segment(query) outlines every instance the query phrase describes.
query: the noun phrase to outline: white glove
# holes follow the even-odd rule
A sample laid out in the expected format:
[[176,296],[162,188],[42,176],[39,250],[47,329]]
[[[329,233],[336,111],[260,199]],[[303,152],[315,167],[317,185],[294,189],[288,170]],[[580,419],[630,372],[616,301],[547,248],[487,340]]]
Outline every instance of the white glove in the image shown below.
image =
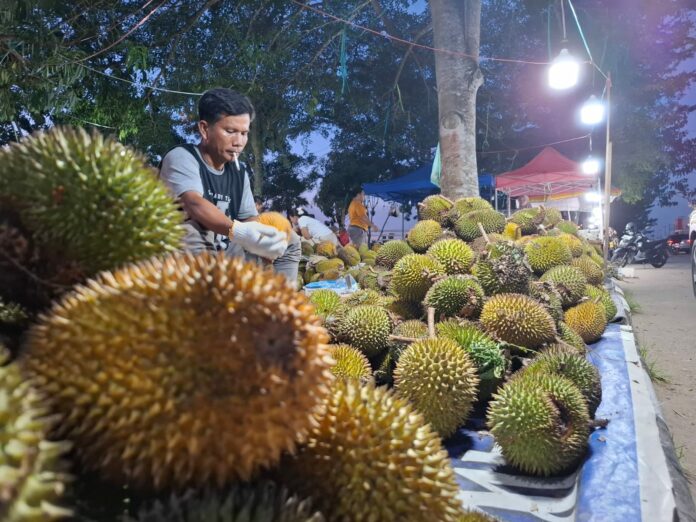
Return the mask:
[[273,227],[252,221],[246,222],[234,221],[230,236],[230,240],[238,244],[248,252],[272,261],[281,256],[287,248],[288,244],[286,234]]

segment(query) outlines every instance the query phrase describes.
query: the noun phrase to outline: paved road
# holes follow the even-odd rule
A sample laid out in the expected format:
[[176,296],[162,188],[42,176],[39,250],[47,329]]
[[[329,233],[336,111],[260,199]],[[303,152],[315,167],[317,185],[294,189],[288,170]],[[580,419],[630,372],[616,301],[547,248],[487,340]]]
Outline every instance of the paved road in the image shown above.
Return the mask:
[[649,265],[631,265],[637,278],[626,278],[620,286],[632,294],[642,310],[633,315],[633,323],[639,345],[648,349],[648,361],[654,361],[657,370],[667,378],[667,383],[655,382],[655,389],[666,420],[671,429],[677,453],[690,481],[691,494],[696,500],[696,299],[693,294],[691,284],[690,257],[686,255],[671,256],[664,268],[656,269]]

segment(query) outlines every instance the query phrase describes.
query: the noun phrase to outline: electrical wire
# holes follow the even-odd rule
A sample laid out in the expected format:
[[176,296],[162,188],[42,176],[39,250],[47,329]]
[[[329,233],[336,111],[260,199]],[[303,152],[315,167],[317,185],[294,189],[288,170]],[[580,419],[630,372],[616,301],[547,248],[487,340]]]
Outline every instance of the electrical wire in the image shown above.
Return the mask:
[[527,147],[506,149],[487,151],[477,150],[477,153],[484,154],[493,154],[507,152],[514,152],[516,153],[520,151],[532,150],[549,146],[585,139],[591,136],[591,132],[581,136],[576,137],[553,142],[544,144]]
[[178,94],[193,96],[201,96],[204,94],[201,92],[190,92],[174,90],[147,85],[142,84],[134,81],[122,78],[103,72],[91,67],[81,63],[76,64],[95,73],[96,73],[111,79],[119,81],[140,87],[145,89],[149,89],[157,91]]
[[[443,48],[438,48],[421,44],[391,35],[384,31],[380,31],[349,21],[310,5],[302,3],[298,0],[290,0],[294,3],[304,9],[312,11],[320,15],[333,20],[350,26],[386,39],[414,47],[451,55],[477,59],[475,55]],[[493,57],[479,56],[478,61],[492,61],[510,63],[517,63],[535,65],[550,65],[549,61],[535,61]]]

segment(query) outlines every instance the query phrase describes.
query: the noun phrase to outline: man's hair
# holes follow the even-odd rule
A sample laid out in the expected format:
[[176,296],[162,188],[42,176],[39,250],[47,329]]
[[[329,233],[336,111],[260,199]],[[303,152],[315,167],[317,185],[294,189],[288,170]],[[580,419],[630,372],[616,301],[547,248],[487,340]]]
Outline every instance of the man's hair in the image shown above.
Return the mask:
[[199,101],[198,106],[199,119],[207,121],[209,124],[213,124],[223,117],[228,116],[236,116],[246,114],[250,115],[250,120],[253,121],[255,117],[255,113],[254,108],[249,98],[233,90],[225,88],[214,88],[205,92]]

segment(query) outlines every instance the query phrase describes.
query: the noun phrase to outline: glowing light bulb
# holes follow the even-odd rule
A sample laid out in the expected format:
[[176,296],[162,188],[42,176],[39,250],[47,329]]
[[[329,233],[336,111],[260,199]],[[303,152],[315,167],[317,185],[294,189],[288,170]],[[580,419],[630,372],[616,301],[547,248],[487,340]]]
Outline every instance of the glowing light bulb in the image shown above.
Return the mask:
[[567,49],[563,48],[560,52],[558,56],[554,59],[548,71],[548,76],[549,86],[554,89],[561,90],[568,89],[576,85],[578,81],[580,69],[579,63],[570,54]]
[[605,105],[593,95],[585,102],[580,111],[580,118],[583,124],[594,125],[603,121],[605,116]]

